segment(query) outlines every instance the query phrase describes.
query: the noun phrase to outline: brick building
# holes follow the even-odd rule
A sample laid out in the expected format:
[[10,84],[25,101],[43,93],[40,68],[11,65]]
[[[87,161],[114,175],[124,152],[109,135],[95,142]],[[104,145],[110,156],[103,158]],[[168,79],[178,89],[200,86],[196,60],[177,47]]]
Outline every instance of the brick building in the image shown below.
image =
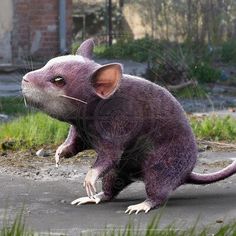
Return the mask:
[[23,62],[23,60],[27,60],[44,61],[69,49],[70,48],[72,33],[72,0],[1,0],[0,7],[0,63],[18,64]]

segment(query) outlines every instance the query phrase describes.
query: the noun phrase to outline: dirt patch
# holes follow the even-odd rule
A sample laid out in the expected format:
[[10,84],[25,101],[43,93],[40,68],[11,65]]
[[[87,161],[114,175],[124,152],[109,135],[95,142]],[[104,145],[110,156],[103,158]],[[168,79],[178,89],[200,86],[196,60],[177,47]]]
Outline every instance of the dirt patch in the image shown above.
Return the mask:
[[236,144],[234,143],[230,143],[218,142],[202,140],[198,140],[197,143],[198,143],[199,151],[200,152],[208,151],[217,152],[231,152],[236,151]]
[[0,152],[0,174],[8,174],[20,176],[37,180],[47,180],[51,179],[55,180],[67,178],[74,179],[86,174],[89,168],[94,160],[95,155],[94,151],[89,150],[80,153],[74,157],[67,159],[61,159],[61,164],[58,168],[55,166],[54,153],[50,150],[48,151],[49,155],[46,157],[37,157],[34,151],[21,151],[15,152],[11,151],[5,152]]
[[[66,158],[61,159],[61,163],[58,168],[55,166],[54,153],[51,149],[47,149],[48,157],[38,157],[33,150],[25,151],[19,151],[15,152],[11,151],[0,151],[0,174],[16,176],[19,176],[31,179],[42,181],[69,179],[83,179],[95,159],[96,153],[92,150],[88,150],[81,152],[77,155],[71,158],[65,159]],[[202,173],[215,171],[224,168],[232,162],[227,156],[226,160],[223,153],[222,156],[222,160],[218,158],[214,159],[211,158],[212,154],[216,153],[218,152],[211,152],[218,149],[217,145],[211,146],[202,143],[201,145],[200,143],[198,163],[195,169],[195,171]],[[226,157],[230,152],[227,148],[224,153]],[[222,151],[222,147],[218,151]]]

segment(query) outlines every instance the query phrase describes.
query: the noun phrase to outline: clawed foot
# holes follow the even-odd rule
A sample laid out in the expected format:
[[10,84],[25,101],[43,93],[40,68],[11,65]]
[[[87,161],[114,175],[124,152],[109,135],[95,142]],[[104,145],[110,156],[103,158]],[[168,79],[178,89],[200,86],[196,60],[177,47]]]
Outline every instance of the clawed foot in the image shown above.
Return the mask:
[[126,214],[130,214],[134,213],[137,214],[142,211],[145,211],[143,212],[148,213],[152,207],[152,203],[151,202],[146,200],[146,201],[143,202],[139,204],[129,206],[125,212]]
[[67,145],[63,143],[63,144],[58,147],[56,151],[55,157],[56,167],[58,167],[59,166],[60,158],[64,157],[69,158],[67,157],[71,157],[77,153],[78,152],[74,151],[74,149],[73,145]]
[[98,179],[99,174],[98,170],[94,169],[90,169],[87,174],[85,178],[85,180],[83,186],[85,187],[86,191],[87,194],[90,198],[95,196],[96,194],[96,188],[95,184],[97,179]]
[[94,197],[82,197],[80,198],[79,198],[71,202],[72,205],[78,205],[76,206],[89,203],[93,203],[98,204],[101,200],[101,199]]
[[92,197],[82,197],[75,200],[70,203],[73,205],[78,205],[76,206],[89,203],[92,203],[99,204],[97,203],[101,202],[102,199],[104,195],[102,191],[101,193],[97,194]]

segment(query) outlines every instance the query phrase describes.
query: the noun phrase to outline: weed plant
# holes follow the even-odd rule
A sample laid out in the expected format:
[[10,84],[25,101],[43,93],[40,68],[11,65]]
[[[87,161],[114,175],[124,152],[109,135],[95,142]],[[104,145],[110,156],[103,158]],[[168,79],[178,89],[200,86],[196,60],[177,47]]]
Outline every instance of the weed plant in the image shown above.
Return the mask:
[[17,149],[26,149],[30,147],[38,147],[42,145],[49,144],[47,145],[53,144],[57,144],[63,141],[66,137],[68,130],[69,125],[54,119],[42,113],[36,113],[34,114],[29,114],[25,116],[20,117],[8,123],[5,123],[0,126],[0,140],[4,142],[2,142],[2,147],[7,149],[10,145],[10,148]]
[[194,133],[198,139],[210,140],[215,141],[226,141],[235,142],[236,140],[236,120],[233,118],[229,116],[223,117],[221,117],[214,115],[212,116],[211,116],[199,119],[193,116],[190,120],[191,125],[194,132]]
[[[161,229],[159,225],[160,217],[154,217],[151,222],[147,224],[146,228],[142,230],[137,226],[136,226],[131,222],[126,225],[124,229],[115,228],[113,229],[104,229],[103,231],[89,232],[89,228],[86,233],[82,233],[82,234],[78,232],[78,236],[90,236],[94,235],[99,236],[206,236],[210,235],[219,236],[234,236],[236,231],[236,222],[234,222],[220,226],[215,229],[208,227],[201,229],[198,228],[197,225],[191,226],[187,229],[183,230],[175,228],[177,227],[171,224]],[[39,236],[39,233],[35,233],[27,228],[24,220],[21,215],[14,220],[13,224],[5,223],[0,232],[0,236]],[[47,234],[50,236],[50,233]]]
[[[43,145],[57,145],[64,141],[67,135],[69,125],[54,119],[42,113],[35,113],[20,117],[8,123],[0,124],[0,143],[2,149],[11,149],[15,150],[17,149],[38,148]],[[190,118],[190,123],[194,133],[197,139],[217,141],[236,142],[236,119],[229,116],[223,117],[219,117],[214,115],[207,117],[199,118],[192,116]]]

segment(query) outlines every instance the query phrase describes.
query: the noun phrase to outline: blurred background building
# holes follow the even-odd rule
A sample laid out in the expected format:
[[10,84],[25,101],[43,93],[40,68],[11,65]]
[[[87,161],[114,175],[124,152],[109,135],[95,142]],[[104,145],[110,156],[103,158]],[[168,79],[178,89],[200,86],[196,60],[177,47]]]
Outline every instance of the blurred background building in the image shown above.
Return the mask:
[[1,0],[0,5],[0,63],[19,64],[23,61],[44,61],[57,55],[71,51],[71,47],[76,47],[85,39],[91,37],[96,38],[98,44],[102,43],[108,44],[111,35],[113,43],[125,39],[138,39],[149,37],[156,40],[177,43],[186,43],[190,42],[197,45],[209,45],[209,50],[213,50],[219,45],[226,41],[232,40],[236,38],[236,0],[198,0],[200,1],[189,0],[77,0]]
[[23,59],[29,61],[31,60],[38,61],[46,59],[65,52],[71,46],[72,28],[72,0],[40,0],[42,1],[34,0],[1,0],[0,5],[0,64],[21,64]]
[[[191,0],[112,0],[112,13],[113,33],[115,37],[121,35],[129,35],[135,39],[142,38],[148,35],[153,38],[161,40],[174,41],[180,43],[186,40],[200,42],[209,42],[213,43],[236,38],[236,0],[197,0],[199,1]],[[73,10],[74,32],[78,38],[87,37],[91,35],[101,36],[107,34],[108,16],[107,8],[109,4],[109,0],[73,0]]]

